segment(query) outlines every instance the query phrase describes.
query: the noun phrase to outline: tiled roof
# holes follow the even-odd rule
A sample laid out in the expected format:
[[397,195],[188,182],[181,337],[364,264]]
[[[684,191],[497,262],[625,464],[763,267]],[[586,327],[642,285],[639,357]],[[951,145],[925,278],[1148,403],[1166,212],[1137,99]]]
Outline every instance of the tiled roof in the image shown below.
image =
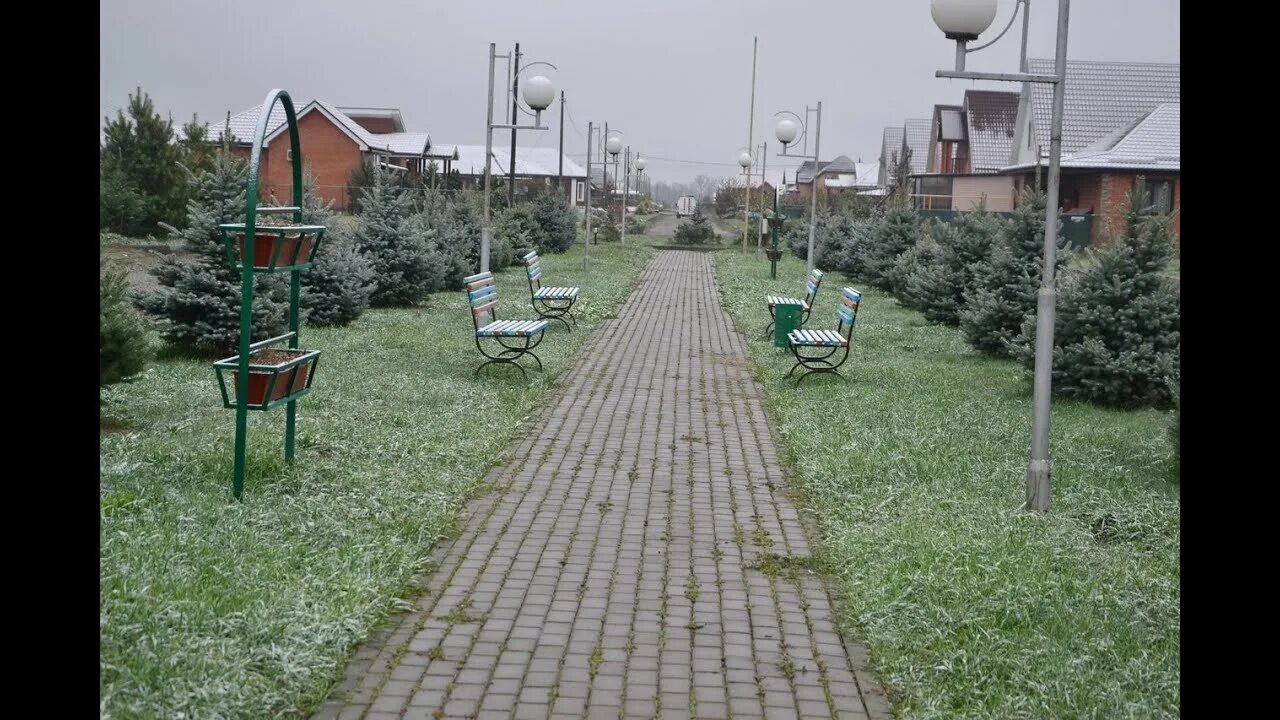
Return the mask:
[[1134,169],[1180,171],[1180,103],[1166,103],[1160,105],[1132,126],[1062,160],[1063,167]]
[[[1101,62],[1097,61],[1068,61],[1065,87],[1062,144],[1064,157],[1075,153],[1123,127],[1162,103],[1180,103],[1180,63]],[[1048,151],[1052,109],[1052,85],[1032,84],[1032,93],[1036,145]],[[1053,74],[1054,61],[1049,59],[1028,59],[1029,72],[1036,74]]]
[[995,172],[1009,163],[1015,131],[1019,93],[982,90],[966,90],[964,101],[971,165],[974,173]]
[[[517,147],[516,158],[516,176],[556,177],[558,173],[558,164],[561,154],[554,148],[539,148]],[[485,156],[485,145],[457,145],[459,159],[451,165],[463,175],[482,176],[484,172]],[[509,161],[510,146],[494,147],[491,172],[494,176],[505,175]],[[586,170],[565,154],[564,159],[564,177],[586,178]]]
[[[419,155],[431,140],[428,132],[404,132],[377,134],[368,131],[332,104],[319,100],[305,102],[294,100],[295,111],[299,117],[317,107],[321,108],[336,120],[340,126],[369,148],[395,154]],[[230,128],[233,135],[239,143],[247,144],[253,141],[262,106],[255,106],[231,117]],[[272,110],[266,133],[268,138],[284,128],[287,119],[282,105],[277,103]],[[220,121],[209,125],[209,138],[216,140],[222,132],[225,121]]]
[[931,133],[931,119],[907,119],[904,124],[905,146],[911,149],[911,156],[910,165],[912,174],[920,174],[926,171],[929,152],[929,145]]

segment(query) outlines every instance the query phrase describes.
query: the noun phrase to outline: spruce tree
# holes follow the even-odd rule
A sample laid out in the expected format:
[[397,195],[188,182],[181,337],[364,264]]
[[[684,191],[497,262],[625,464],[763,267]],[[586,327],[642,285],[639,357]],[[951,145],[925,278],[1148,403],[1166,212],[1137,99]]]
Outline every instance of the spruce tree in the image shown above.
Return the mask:
[[305,309],[308,324],[319,326],[348,324],[359,318],[369,305],[375,281],[372,270],[367,260],[356,250],[349,231],[331,225],[333,201],[321,199],[316,188],[316,179],[309,166],[304,168],[302,221],[307,224],[327,226],[325,237],[315,252],[313,266],[301,275],[302,292],[301,305]]
[[352,235],[355,247],[368,261],[377,282],[370,298],[372,305],[378,307],[411,305],[421,301],[430,290],[432,270],[428,262],[427,251],[419,234],[405,231],[405,221],[410,216],[412,198],[388,170],[376,168],[364,193]]
[[900,255],[888,275],[888,285],[901,305],[917,309],[921,308],[921,302],[912,294],[910,281],[913,277],[938,263],[942,248],[935,239],[935,235],[946,228],[939,228],[939,223],[926,223],[922,229],[922,237],[912,246]]
[[119,268],[109,266],[103,260],[100,275],[100,387],[125,380],[141,372],[154,354],[154,349],[144,321],[129,304],[127,296],[128,286],[127,274]]
[[121,185],[132,190],[141,200],[141,212],[135,216],[118,213],[108,213],[113,221],[123,221],[122,226],[106,228],[127,235],[146,235],[157,231],[159,221],[180,225],[187,197],[186,176],[180,163],[184,158],[182,146],[175,142],[173,123],[161,117],[149,96],[138,89],[136,94],[130,94],[128,109],[118,110],[116,119],[104,118],[104,140],[99,154],[103,173],[112,179],[113,189]]
[[889,277],[901,255],[917,243],[924,232],[924,217],[907,202],[893,201],[885,211],[874,216],[866,240],[858,249],[858,260],[862,277],[882,289],[889,289],[891,285]]
[[[239,345],[241,273],[229,263],[218,224],[244,222],[247,175],[247,164],[225,152],[218,152],[210,171],[190,173],[189,181],[192,198],[188,203],[187,227],[174,235],[183,241],[185,248],[198,256],[192,261],[169,258],[151,270],[161,286],[157,291],[139,296],[136,301],[140,309],[160,318],[163,323],[162,336],[178,349],[202,353],[230,351]],[[288,286],[282,276],[260,274],[255,277],[255,293],[252,312],[252,340],[256,341],[282,333],[287,326]]]
[[544,234],[544,238],[538,248],[540,252],[563,253],[572,247],[577,237],[575,216],[559,193],[547,193],[538,198],[534,204],[535,216]]
[[[960,326],[971,344],[982,353],[998,356],[1011,355],[1012,343],[1021,333],[1025,320],[1036,313],[1039,284],[1043,266],[1046,198],[1043,193],[1028,188],[1021,192],[1012,215],[997,238],[988,263],[975,269],[973,285],[966,293],[964,305],[960,313]],[[1065,240],[1059,232],[1055,267],[1062,268],[1068,257]]]
[[937,230],[934,235],[941,249],[936,261],[917,270],[908,280],[909,293],[927,318],[933,322],[951,325],[958,325],[965,294],[973,285],[975,277],[989,260],[991,249],[1003,222],[998,217],[986,211],[985,201],[975,210],[960,214],[953,225]]
[[[1053,389],[1060,396],[1121,407],[1168,404],[1173,394],[1166,379],[1177,374],[1180,345],[1180,304],[1176,282],[1163,273],[1174,253],[1171,216],[1161,215],[1145,203],[1145,182],[1140,178],[1132,189],[1125,214],[1125,230],[1110,246],[1091,254],[1089,265],[1064,274],[1058,296],[1053,369]],[[1029,369],[1034,367],[1034,318],[1027,318],[1015,352]]]

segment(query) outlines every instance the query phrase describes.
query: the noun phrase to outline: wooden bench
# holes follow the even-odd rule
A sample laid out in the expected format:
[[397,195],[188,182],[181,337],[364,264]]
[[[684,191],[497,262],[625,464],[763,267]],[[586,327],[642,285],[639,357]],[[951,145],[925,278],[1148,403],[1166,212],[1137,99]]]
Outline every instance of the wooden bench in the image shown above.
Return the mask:
[[541,282],[542,273],[539,256],[535,250],[522,257],[525,267],[528,280],[533,308],[541,318],[560,321],[571,333],[572,329],[564,319],[566,315],[576,326],[576,319],[570,310],[578,298],[579,287],[544,287]]
[[[788,345],[798,361],[784,377],[789,377],[799,368],[805,368],[795,382],[797,388],[806,376],[817,373],[831,373],[845,379],[837,370],[848,357],[850,341],[862,294],[854,288],[846,287],[841,294],[836,316],[837,322],[834,330],[814,330],[796,329],[788,335]],[[820,354],[807,354],[800,351],[809,348],[819,349]],[[832,356],[843,351],[838,361],[831,361]]]
[[809,275],[806,282],[806,291],[803,298],[798,298],[770,295],[766,298],[771,319],[766,329],[763,337],[768,338],[776,322],[776,313],[775,308],[780,305],[800,305],[802,309],[801,328],[807,321],[812,309],[812,305],[822,281],[823,272],[815,268]]
[[[540,360],[532,351],[541,341],[548,324],[547,320],[497,320],[496,313],[498,298],[494,277],[491,271],[463,278],[473,320],[475,342],[478,349],[487,360],[475,370],[476,376],[485,367],[494,364],[512,364],[526,376],[525,370],[517,361],[527,354],[537,362],[538,369],[543,370]],[[504,349],[494,356],[481,344],[482,339],[493,340]],[[522,341],[523,345],[508,345],[506,338],[515,338]]]

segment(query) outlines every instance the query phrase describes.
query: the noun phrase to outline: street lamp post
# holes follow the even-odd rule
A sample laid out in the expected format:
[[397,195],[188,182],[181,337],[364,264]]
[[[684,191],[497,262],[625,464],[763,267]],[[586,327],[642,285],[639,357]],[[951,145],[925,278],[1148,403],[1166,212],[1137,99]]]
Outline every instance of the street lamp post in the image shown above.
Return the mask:
[[[615,168],[615,175],[614,192],[616,195],[618,174],[617,170],[618,166],[618,155],[623,149],[623,144],[619,134],[614,134],[608,136],[605,142],[605,150],[613,157]],[[623,198],[622,205],[622,213],[623,231],[625,228],[625,198]]]
[[946,37],[956,41],[955,71],[938,70],[935,77],[1015,82],[1026,83],[1052,84],[1053,93],[1043,266],[1037,305],[1033,394],[1033,427],[1029,461],[1026,474],[1027,509],[1046,513],[1050,506],[1052,464],[1049,455],[1049,437],[1051,417],[1051,386],[1056,304],[1055,268],[1058,236],[1061,148],[1070,0],[1059,0],[1054,72],[1051,76],[1026,73],[1025,54],[1029,0],[1018,0],[1025,7],[1023,19],[1023,71],[1015,74],[974,72],[964,70],[966,54],[989,46],[1005,34],[1012,25],[1013,18],[996,39],[978,47],[968,48],[967,43],[975,39],[990,26],[996,14],[997,0],[931,0],[931,12],[934,20]]
[[[778,157],[796,157],[813,160],[814,165],[811,177],[811,211],[807,255],[807,272],[812,273],[816,266],[815,249],[817,190],[817,181],[822,169],[817,168],[819,163],[822,101],[819,101],[814,109],[806,106],[804,119],[792,111],[780,111],[774,115],[789,115],[779,120],[775,128],[775,135],[783,146],[783,151]],[[816,117],[814,154],[810,156],[807,152],[807,121],[811,112]],[[805,154],[788,154],[787,147],[799,139],[805,139]]]
[[634,167],[636,168],[637,180],[637,190],[638,194],[646,194],[643,183],[643,173],[647,163],[647,161],[637,153],[637,156],[634,162]]
[[750,170],[755,161],[750,151],[744,147],[739,149],[738,163],[742,169],[744,177],[744,225],[742,251],[744,254],[747,248],[748,234],[750,227],[749,207],[750,193],[750,185],[751,177]]
[[[489,54],[489,73],[488,106],[486,125],[486,145],[484,177],[484,214],[481,237],[480,265],[479,272],[489,272],[489,258],[493,232],[491,222],[491,178],[494,129],[511,129],[514,135],[517,130],[545,130],[550,128],[541,124],[541,112],[551,105],[555,98],[555,90],[550,80],[540,74],[526,80],[523,92],[524,102],[533,112],[536,122],[531,126],[518,125],[514,120],[511,124],[494,124],[493,119],[495,62],[497,58],[511,59],[509,55],[496,55],[496,44],[491,43]],[[536,66],[543,65],[556,69],[554,65],[546,62],[534,62],[526,65],[513,74],[512,81],[513,85],[518,82],[519,73]],[[518,97],[513,89],[513,98]]]

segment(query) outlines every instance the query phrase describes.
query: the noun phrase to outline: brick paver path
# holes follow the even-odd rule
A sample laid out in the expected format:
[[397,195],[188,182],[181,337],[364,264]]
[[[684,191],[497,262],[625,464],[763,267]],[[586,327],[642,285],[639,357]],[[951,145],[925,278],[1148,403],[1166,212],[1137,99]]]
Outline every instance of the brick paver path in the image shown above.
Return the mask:
[[603,324],[525,439],[511,449],[510,462],[489,476],[497,490],[474,504],[462,520],[462,536],[438,548],[425,595],[411,612],[360,650],[339,693],[317,718],[730,718],[888,718],[882,690],[864,670],[865,650],[836,634],[830,597],[817,577],[802,568],[809,549],[796,509],[786,497],[776,451],[742,340],[721,308],[709,254],[667,251],[657,254],[616,319]]

